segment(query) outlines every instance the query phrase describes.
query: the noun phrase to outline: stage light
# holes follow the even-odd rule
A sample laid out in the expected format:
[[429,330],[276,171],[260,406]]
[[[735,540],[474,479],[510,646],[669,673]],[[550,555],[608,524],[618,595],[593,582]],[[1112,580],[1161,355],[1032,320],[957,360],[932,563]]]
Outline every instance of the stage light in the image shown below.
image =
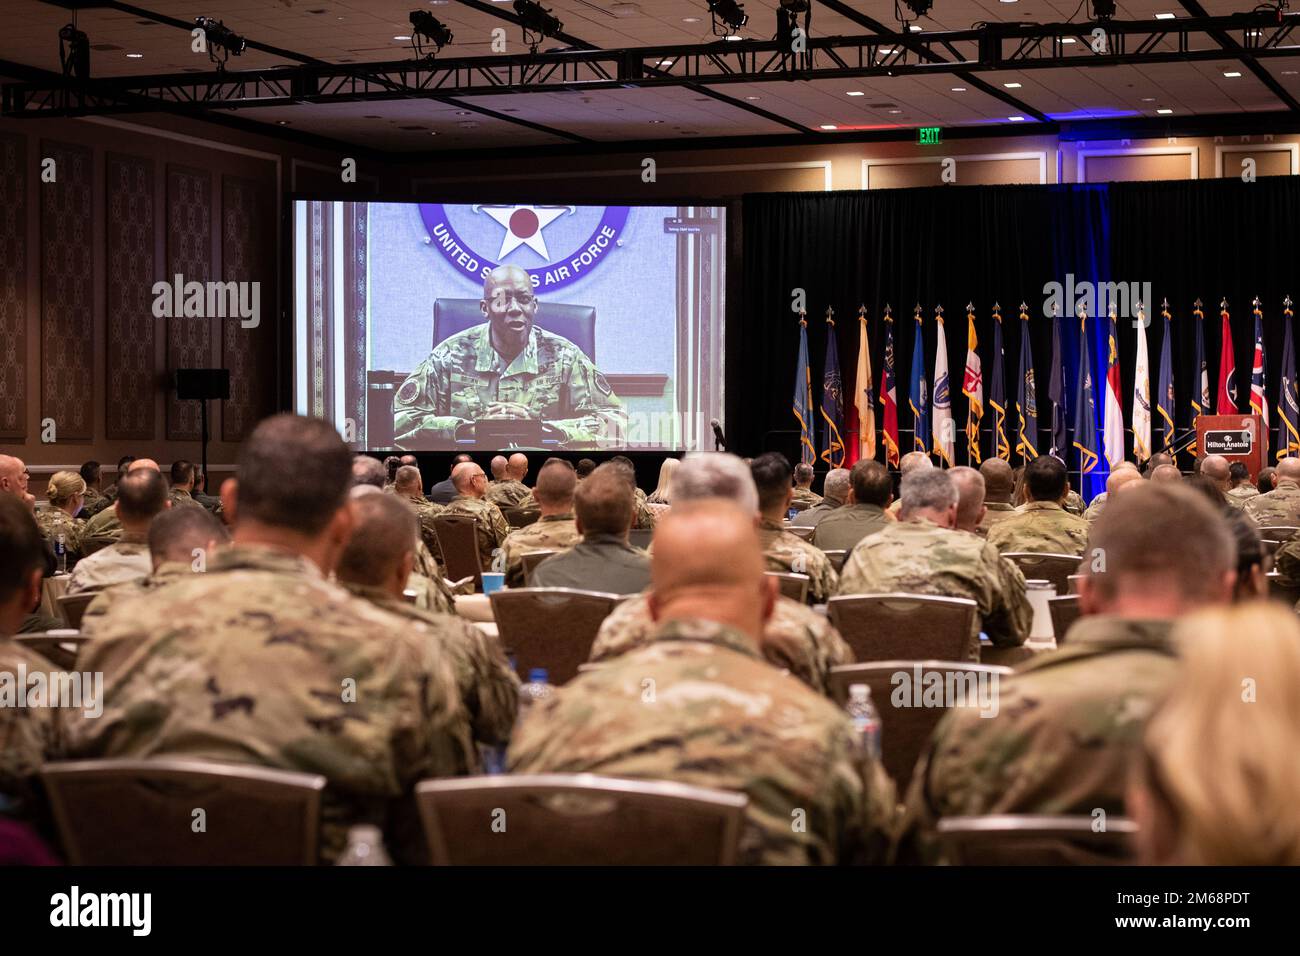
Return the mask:
[[[452,43],[454,38],[451,30],[426,10],[410,11],[409,19],[413,29],[411,40],[412,46],[418,56],[430,58]],[[425,48],[425,41],[434,45],[434,51],[428,53]]]
[[708,6],[712,19],[712,31],[715,36],[723,36],[736,33],[748,23],[749,17],[744,12],[743,4],[738,3],[734,0],[708,0]]
[[90,49],[88,35],[76,28],[75,23],[69,23],[59,30],[60,49],[60,61],[64,77],[87,82],[90,78]]
[[200,16],[195,18],[196,27],[204,32],[208,54],[211,61],[217,65],[218,71],[222,71],[230,55],[239,56],[245,50],[247,40],[224,25],[224,22],[208,16]]
[[521,22],[525,42],[530,46],[530,50],[535,53],[543,38],[556,38],[563,30],[563,23],[548,10],[535,0],[514,0],[513,7]]
[[1103,21],[1111,19],[1116,12],[1117,7],[1116,0],[1091,0],[1091,6],[1093,13],[1094,20]]

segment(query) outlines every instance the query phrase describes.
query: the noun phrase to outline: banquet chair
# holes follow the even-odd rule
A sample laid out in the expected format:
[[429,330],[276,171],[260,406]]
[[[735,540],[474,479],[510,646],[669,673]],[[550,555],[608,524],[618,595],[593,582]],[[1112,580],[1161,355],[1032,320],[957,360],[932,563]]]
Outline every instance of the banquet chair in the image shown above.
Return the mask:
[[87,639],[75,630],[53,631],[14,635],[12,639],[21,646],[45,658],[64,670],[70,670],[75,667],[78,651]]
[[556,550],[545,549],[522,553],[520,558],[525,582],[529,582],[533,571],[540,563],[558,553]]
[[1081,556],[1055,553],[1017,552],[1004,552],[1002,556],[1017,565],[1026,579],[1036,579],[1050,581],[1059,596],[1068,593],[1069,577],[1077,572],[1082,560]]
[[57,609],[70,629],[79,629],[86,609],[91,602],[97,595],[99,588],[70,595],[60,595],[57,599]]
[[781,595],[802,604],[806,604],[810,579],[807,574],[768,571],[767,576],[777,579]]
[[478,545],[476,519],[468,515],[451,515],[439,514],[433,517],[434,528],[444,560],[444,576],[451,580],[458,580],[468,576],[473,578],[475,591],[481,590],[481,562]]
[[507,655],[515,658],[517,673],[524,674],[538,667],[547,669],[549,682],[559,686],[576,675],[579,665],[587,660],[600,625],[623,597],[617,594],[564,588],[525,587],[494,591],[489,596],[501,644]]
[[849,645],[859,662],[902,660],[938,660],[965,661],[977,610],[977,603],[971,599],[906,593],[887,593],[870,595],[848,595],[833,597],[828,601],[828,618]]
[[947,817],[938,822],[937,837],[943,861],[953,865],[1121,865],[1131,863],[1134,853],[1133,840],[1138,828],[1131,820],[1120,817],[1105,817],[1104,829],[1098,829],[1098,819],[1090,815],[1070,816],[1026,815],[992,815],[986,816]]
[[1048,605],[1052,623],[1054,636],[1058,646],[1063,644],[1067,633],[1070,627],[1081,615],[1078,594],[1067,594],[1048,598]]

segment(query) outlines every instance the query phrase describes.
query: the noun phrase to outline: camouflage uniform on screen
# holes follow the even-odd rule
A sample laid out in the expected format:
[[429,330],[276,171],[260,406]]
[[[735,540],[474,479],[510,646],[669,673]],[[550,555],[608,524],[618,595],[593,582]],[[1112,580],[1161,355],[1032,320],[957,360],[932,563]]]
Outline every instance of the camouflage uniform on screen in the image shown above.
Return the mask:
[[980,523],[978,530],[986,536],[993,526],[1007,519],[1017,512],[1015,506],[1007,502],[986,502],[986,512]]
[[1089,524],[1084,518],[1067,512],[1058,503],[1047,501],[1029,501],[1013,514],[990,529],[986,540],[1000,552],[1033,552],[1083,555],[1089,532]]
[[772,571],[807,574],[809,578],[808,593],[810,603],[824,603],[835,593],[839,583],[839,576],[823,551],[767,519],[762,520],[759,531],[760,541],[768,571]]
[[54,708],[17,705],[18,684],[20,680],[19,666],[28,674],[37,673],[48,674],[57,668],[50,661],[30,651],[4,636],[0,636],[0,681],[10,684],[9,692],[15,696],[0,706],[0,814],[6,813],[25,818],[33,811],[37,775],[47,756],[52,756],[55,745]]
[[173,508],[178,507],[203,507],[192,495],[188,490],[183,489],[171,488],[167,494]]
[[447,516],[458,515],[466,515],[475,518],[481,566],[482,570],[489,571],[493,570],[493,560],[496,552],[510,531],[509,526],[498,507],[489,501],[458,494],[442,513]]
[[1240,509],[1244,509],[1246,502],[1250,499],[1257,497],[1260,493],[1257,488],[1248,483],[1231,489],[1225,492],[1225,495],[1229,504]]
[[804,505],[807,509],[823,501],[821,496],[816,494],[809,489],[805,488],[795,487],[793,491],[792,498],[793,503]]
[[[883,843],[891,837],[896,812],[894,788],[877,763],[869,763],[862,775],[854,761],[851,726],[841,709],[760,659],[749,637],[711,621],[670,621],[657,628],[649,644],[573,680],[551,698],[534,705],[520,724],[510,747],[510,770],[517,773],[594,773],[612,776],[668,781],[745,793],[749,798],[738,861],[745,864],[824,864],[880,861]],[[653,681],[654,700],[646,702],[646,680]],[[805,828],[791,825],[797,819],[807,820]]]
[[[793,600],[779,596],[775,603],[772,617],[766,622],[759,649],[765,660],[777,667],[787,670],[813,690],[825,695],[829,693],[828,679],[832,667],[855,662],[852,650],[825,616]],[[589,660],[594,663],[606,662],[651,642],[655,629],[646,595],[636,595],[620,603],[602,623],[592,648]]]
[[[432,642],[437,655],[446,657],[452,666],[463,703],[466,732],[470,739],[485,746],[500,746],[508,743],[516,715],[519,699],[519,680],[496,639],[473,624],[462,619],[420,609],[397,598],[382,589],[349,583],[344,586],[349,593],[397,616],[429,625],[427,632],[414,639]],[[470,766],[478,766],[478,754],[472,751],[466,756]]]
[[119,541],[80,560],[72,573],[67,590],[68,594],[97,589],[147,576],[152,572],[152,562],[145,534],[123,533]]
[[1027,598],[1025,580],[1017,567],[999,555],[992,543],[970,533],[940,527],[923,517],[893,524],[862,541],[847,558],[840,580],[838,595],[871,594],[899,592],[973,599],[979,605],[968,646],[968,658],[979,661],[979,634],[982,629],[995,646],[1021,646],[1031,631],[1033,612]]
[[165,585],[195,572],[192,562],[162,562],[147,576],[114,584],[99,591],[85,609],[81,627],[83,634],[92,632],[95,618],[101,617],[121,602],[156,590]]
[[69,566],[81,554],[81,540],[86,524],[70,516],[61,509],[46,506],[36,510],[35,519],[42,536],[53,545],[60,533],[64,536],[65,547],[69,557]]
[[[87,719],[78,711],[63,711],[67,753],[77,758],[188,757],[321,774],[327,778],[322,815],[322,859],[333,860],[342,850],[348,825],[365,822],[380,825],[418,780],[466,772],[463,707],[454,673],[435,642],[438,628],[382,611],[326,581],[308,559],[269,548],[237,546],[216,553],[204,574],[195,574],[118,605],[96,621],[93,640],[81,651],[79,668],[104,673],[103,716]],[[410,846],[390,839],[390,850]]]
[[527,498],[531,490],[521,482],[513,479],[508,479],[489,483],[486,493],[486,498],[501,508],[510,507],[518,507],[520,502]]
[[1064,510],[1073,515],[1081,517],[1086,509],[1085,503],[1082,498],[1077,492],[1071,490],[1067,492],[1063,505]]
[[1293,526],[1300,525],[1300,486],[1294,479],[1282,478],[1277,480],[1275,489],[1267,493],[1251,497],[1244,503],[1243,511],[1263,526]]
[[395,403],[395,431],[397,444],[406,447],[432,441],[446,444],[455,439],[458,427],[485,417],[489,405],[497,401],[523,404],[538,419],[558,430],[566,448],[622,445],[627,431],[627,413],[606,379],[580,349],[568,340],[534,326],[524,350],[505,367],[490,341],[490,324],[486,322],[446,338],[410,375],[397,392]]
[[983,718],[977,708],[953,709],[943,718],[917,766],[907,798],[907,829],[929,833],[941,817],[992,814],[1062,814],[1090,816],[1096,808],[1122,816],[1129,765],[1147,718],[1177,675],[1177,663],[1169,637],[1171,622],[1099,616],[1082,618],[1070,628],[1068,643],[1059,651],[1037,656],[1000,680],[997,715]]
[[568,513],[542,517],[539,521],[525,527],[512,530],[501,545],[506,576],[505,580],[507,587],[521,587],[525,585],[522,557],[525,553],[548,550],[561,551],[569,549],[581,539],[573,515]]

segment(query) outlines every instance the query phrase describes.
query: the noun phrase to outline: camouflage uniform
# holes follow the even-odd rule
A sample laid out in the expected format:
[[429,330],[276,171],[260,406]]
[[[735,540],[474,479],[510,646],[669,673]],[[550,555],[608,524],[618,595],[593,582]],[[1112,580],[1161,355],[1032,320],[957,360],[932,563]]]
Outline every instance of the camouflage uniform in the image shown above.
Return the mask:
[[395,496],[404,501],[408,502],[415,510],[419,521],[420,537],[424,545],[434,560],[440,564],[444,563],[440,546],[437,537],[433,519],[444,511],[444,507],[430,502],[421,495],[407,496],[394,492]]
[[795,487],[793,490],[792,503],[801,504],[808,508],[814,506],[822,501],[822,496],[816,494],[808,488]]
[[977,529],[986,536],[993,526],[1005,520],[1016,513],[1016,507],[1008,502],[986,502],[986,512]]
[[[333,860],[343,848],[347,826],[358,823],[381,824],[418,780],[466,772],[463,706],[453,670],[433,639],[441,625],[426,625],[382,611],[326,581],[308,559],[271,548],[234,546],[216,553],[204,574],[195,574],[118,605],[93,621],[90,640],[79,655],[79,669],[104,672],[103,716],[89,719],[79,711],[63,713],[68,754],[80,758],[186,757],[320,774],[327,778],[322,815],[322,859]],[[389,849],[405,847],[389,830]]]
[[479,547],[480,561],[482,570],[492,570],[495,553],[509,532],[509,526],[498,507],[489,501],[458,494],[442,513],[447,516],[458,515],[468,515],[475,519]]
[[485,497],[501,508],[510,507],[518,507],[520,502],[527,498],[531,490],[521,482],[513,479],[508,479],[489,483]]
[[397,444],[406,447],[434,441],[446,445],[455,439],[458,426],[472,423],[485,416],[488,406],[497,401],[523,404],[537,418],[559,431],[562,444],[570,448],[622,445],[627,429],[627,412],[603,376],[581,350],[567,340],[534,326],[524,350],[506,366],[490,342],[490,323],[486,322],[446,338],[411,374],[397,392],[395,403],[395,431]]
[[639,488],[635,488],[635,504],[636,512],[633,524],[634,529],[652,530],[655,526],[656,516],[653,510],[649,508],[647,495]]
[[[855,662],[852,650],[825,616],[793,600],[780,596],[775,603],[772,617],[766,622],[760,644],[760,651],[765,660],[777,667],[788,671],[818,693],[829,694],[828,678],[832,667]],[[650,615],[648,596],[636,595],[618,604],[600,627],[589,657],[591,662],[607,661],[650,643],[656,627]]]
[[83,507],[79,517],[88,518],[102,509],[106,502],[106,497],[104,493],[88,486],[83,495]]
[[768,571],[774,571],[806,574],[809,578],[808,596],[811,603],[824,603],[834,594],[839,583],[839,576],[823,551],[786,530],[782,526],[764,518],[760,524],[759,535]]
[[574,517],[571,513],[544,516],[531,525],[513,530],[507,535],[501,546],[506,577],[505,582],[508,587],[521,587],[525,585],[522,557],[526,553],[549,550],[562,551],[574,546],[581,538],[576,528]]
[[445,578],[440,574],[430,577],[414,570],[407,579],[405,590],[415,592],[414,607],[421,610],[456,616],[455,604],[453,593]]
[[[30,651],[4,636],[0,636],[0,680],[9,683],[15,698],[0,707],[0,812],[24,818],[34,813],[38,773],[47,755],[52,755],[55,747],[55,712],[51,707],[17,706],[17,699],[20,664],[28,674],[37,673],[48,674],[57,668],[48,660]],[[11,803],[10,807],[2,806],[7,802]]]
[[992,543],[970,533],[940,527],[923,517],[896,523],[862,541],[851,553],[842,571],[838,595],[875,594],[898,592],[966,598],[976,601],[978,609],[968,646],[968,658],[979,661],[979,634],[982,629],[995,646],[1021,646],[1031,631],[1033,612],[1026,595],[1025,579],[1017,567],[999,555]]
[[123,533],[119,541],[80,560],[71,575],[66,593],[70,595],[83,591],[103,588],[126,581],[143,578],[152,572],[152,562],[145,534]]
[[148,593],[197,571],[190,562],[163,562],[147,576],[120,582],[106,587],[99,591],[85,609],[83,616],[83,630],[87,619],[105,615],[115,606],[123,601]]
[[1071,490],[1067,492],[1063,506],[1064,510],[1073,515],[1081,517],[1086,509],[1085,504],[1082,498],[1077,492]]
[[907,829],[931,830],[940,817],[991,814],[1062,814],[1091,815],[1096,808],[1122,816],[1129,766],[1147,718],[1177,675],[1177,663],[1169,637],[1171,622],[1100,616],[1082,618],[1071,627],[1068,643],[1059,651],[1037,656],[1000,681],[997,715],[983,718],[975,708],[953,709],[942,719],[914,774],[907,801]]
[[1256,487],[1248,483],[1246,483],[1226,491],[1225,495],[1229,504],[1240,509],[1244,509],[1246,501],[1252,498],[1257,497],[1260,493]]
[[1011,515],[990,529],[987,539],[999,552],[1032,552],[1082,555],[1086,547],[1089,530],[1088,522],[1083,518],[1065,511],[1059,503],[1048,501],[1030,501],[1020,507],[1018,513]]
[[536,500],[533,489],[529,489],[527,495],[519,501],[516,507],[522,510],[539,510],[540,506]]
[[[413,639],[431,641],[437,656],[445,657],[451,664],[465,709],[466,735],[483,746],[503,746],[508,743],[515,720],[519,699],[519,681],[496,638],[490,636],[478,627],[461,619],[420,609],[380,589],[348,583],[343,585],[349,593],[399,617],[428,624],[428,632]],[[477,753],[472,752],[467,755],[467,762],[476,768],[479,762]]]
[[1245,503],[1242,510],[1262,526],[1293,526],[1300,525],[1300,485],[1293,479],[1283,478],[1277,480],[1275,489],[1267,493],[1250,497]]
[[196,501],[189,491],[184,489],[171,488],[168,493],[168,497],[172,507],[204,507],[197,501]]
[[69,566],[81,554],[81,540],[86,524],[70,516],[63,510],[46,505],[35,512],[35,519],[42,536],[53,546],[59,533],[63,535],[65,547],[68,554]]
[[1084,519],[1090,523],[1096,520],[1102,512],[1108,499],[1108,493],[1103,491],[1093,498],[1083,515]]
[[[892,784],[874,761],[860,769],[854,758],[851,725],[842,710],[760,659],[750,637],[711,621],[668,621],[657,628],[649,644],[591,672],[580,674],[551,698],[534,705],[521,722],[510,747],[510,770],[516,773],[594,773],[608,776],[660,780],[745,793],[749,798],[738,861],[745,864],[825,864],[878,861],[893,828],[896,811]],[[646,686],[653,688],[653,698],[645,700]]]
[[83,554],[91,554],[118,541],[122,534],[122,527],[114,507],[109,507],[98,513],[84,524],[81,537]]

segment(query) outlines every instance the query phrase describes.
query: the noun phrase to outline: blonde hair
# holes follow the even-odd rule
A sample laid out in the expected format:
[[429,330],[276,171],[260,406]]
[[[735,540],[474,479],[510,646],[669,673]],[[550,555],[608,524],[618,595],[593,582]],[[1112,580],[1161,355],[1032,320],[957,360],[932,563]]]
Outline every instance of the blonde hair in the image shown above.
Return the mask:
[[84,495],[87,487],[85,482],[78,472],[70,471],[60,471],[53,474],[49,480],[46,493],[49,503],[55,507],[59,507],[65,504],[77,495]]
[[648,497],[649,501],[660,503],[671,503],[671,482],[672,476],[680,463],[676,457],[667,457],[662,461],[657,487]]
[[1178,684],[1147,726],[1138,783],[1145,788],[1156,830],[1168,831],[1167,860],[1155,861],[1194,865],[1300,865],[1300,762],[1294,758],[1300,746],[1300,625],[1290,608],[1270,602],[1253,602],[1232,606],[1219,606],[1183,618],[1173,632],[1183,660]]

